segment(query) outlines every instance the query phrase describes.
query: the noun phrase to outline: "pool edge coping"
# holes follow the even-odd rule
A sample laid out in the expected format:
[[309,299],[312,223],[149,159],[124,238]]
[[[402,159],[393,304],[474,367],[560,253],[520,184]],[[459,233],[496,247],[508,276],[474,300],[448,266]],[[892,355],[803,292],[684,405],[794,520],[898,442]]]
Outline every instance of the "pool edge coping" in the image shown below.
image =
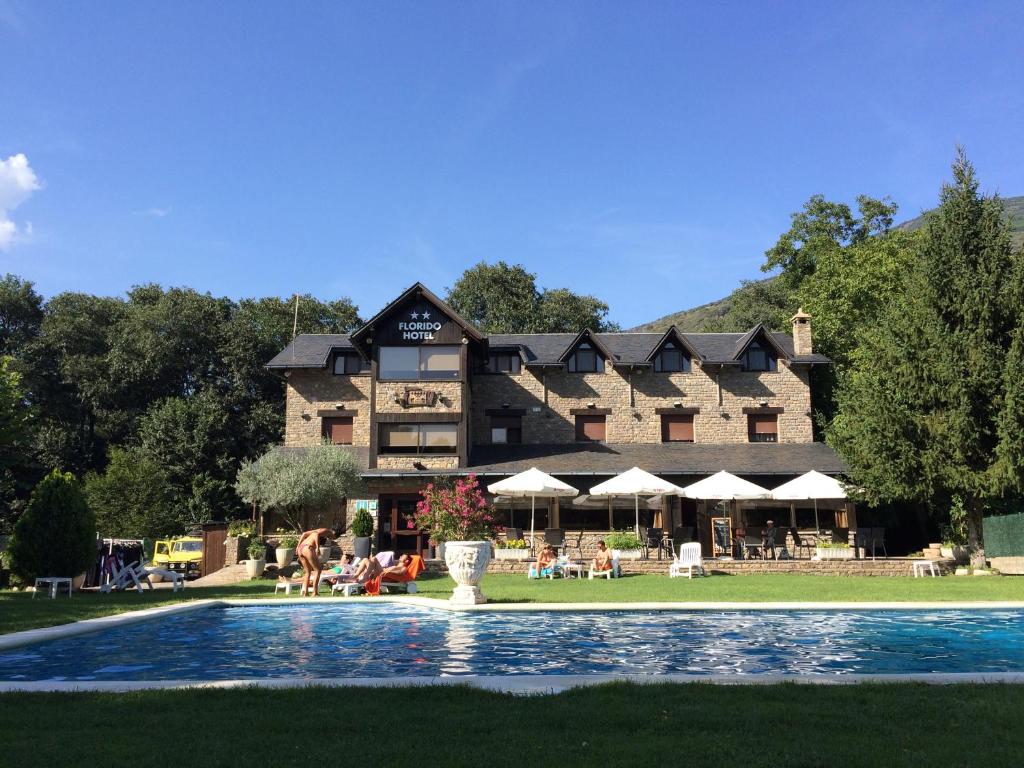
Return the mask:
[[0,682],[0,694],[21,692],[44,693],[98,692],[114,693],[153,690],[188,689],[281,689],[315,687],[341,688],[346,687],[391,688],[464,686],[496,692],[519,694],[555,694],[572,689],[616,682],[641,684],[772,685],[784,684],[813,685],[900,684],[920,683],[934,685],[979,684],[1007,684],[1024,685],[1024,672],[1003,672],[999,673],[930,673],[819,675],[789,675],[774,673],[747,675],[730,674],[694,675],[683,673],[669,673],[657,675],[499,675],[366,677],[348,678],[306,678],[292,677],[209,681],[191,680],[119,681],[42,681]]

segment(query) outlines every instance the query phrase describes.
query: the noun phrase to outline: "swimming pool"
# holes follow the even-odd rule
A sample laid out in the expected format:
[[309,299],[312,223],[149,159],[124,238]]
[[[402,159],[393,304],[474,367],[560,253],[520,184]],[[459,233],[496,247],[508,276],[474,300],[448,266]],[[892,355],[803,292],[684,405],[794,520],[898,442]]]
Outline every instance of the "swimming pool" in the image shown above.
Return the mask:
[[324,604],[215,606],[126,625],[117,628],[0,651],[0,681],[82,681],[225,680],[279,678],[367,678],[491,675],[748,675],[771,674],[832,676],[855,674],[988,673],[1024,672],[1024,610],[687,611],[455,612],[388,603],[347,605]]

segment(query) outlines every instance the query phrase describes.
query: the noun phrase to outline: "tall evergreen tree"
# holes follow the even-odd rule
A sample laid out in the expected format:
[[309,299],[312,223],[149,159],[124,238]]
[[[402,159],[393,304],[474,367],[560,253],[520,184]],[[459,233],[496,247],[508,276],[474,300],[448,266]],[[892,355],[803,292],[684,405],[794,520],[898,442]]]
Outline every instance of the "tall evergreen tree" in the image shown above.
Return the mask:
[[960,149],[953,167],[954,182],[943,187],[940,207],[930,215],[921,239],[919,257],[908,275],[902,299],[892,301],[877,328],[866,335],[850,376],[841,382],[838,394],[840,410],[829,434],[834,443],[850,463],[854,480],[876,500],[923,500],[940,512],[956,496],[962,497],[967,511],[968,533],[976,564],[984,562],[980,524],[985,509],[1020,491],[1021,485],[1021,422],[1021,344],[1021,255],[1013,253],[1009,227],[998,198],[980,196],[974,169]]

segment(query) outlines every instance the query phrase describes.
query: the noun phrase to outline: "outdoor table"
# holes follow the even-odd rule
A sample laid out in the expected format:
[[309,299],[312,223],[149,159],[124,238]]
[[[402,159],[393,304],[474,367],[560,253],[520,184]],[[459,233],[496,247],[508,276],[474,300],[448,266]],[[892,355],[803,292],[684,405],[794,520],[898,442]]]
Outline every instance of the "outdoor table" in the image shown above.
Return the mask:
[[50,599],[55,599],[59,588],[66,586],[69,598],[72,596],[72,579],[68,577],[39,577],[35,579],[32,599],[34,599],[41,585],[49,585]]
[[568,563],[560,566],[563,578],[578,578],[582,579],[584,577],[585,569],[583,563]]

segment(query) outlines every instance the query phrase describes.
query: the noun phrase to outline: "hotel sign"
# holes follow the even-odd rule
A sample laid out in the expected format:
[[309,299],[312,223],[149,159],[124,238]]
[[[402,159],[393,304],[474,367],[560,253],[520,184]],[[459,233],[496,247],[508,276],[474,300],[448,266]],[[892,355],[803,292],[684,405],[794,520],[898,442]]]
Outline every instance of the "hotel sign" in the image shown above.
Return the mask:
[[421,310],[413,309],[409,315],[409,320],[398,321],[397,328],[401,339],[407,341],[425,341],[434,339],[434,334],[442,329],[442,323],[434,319],[430,310],[426,309]]

